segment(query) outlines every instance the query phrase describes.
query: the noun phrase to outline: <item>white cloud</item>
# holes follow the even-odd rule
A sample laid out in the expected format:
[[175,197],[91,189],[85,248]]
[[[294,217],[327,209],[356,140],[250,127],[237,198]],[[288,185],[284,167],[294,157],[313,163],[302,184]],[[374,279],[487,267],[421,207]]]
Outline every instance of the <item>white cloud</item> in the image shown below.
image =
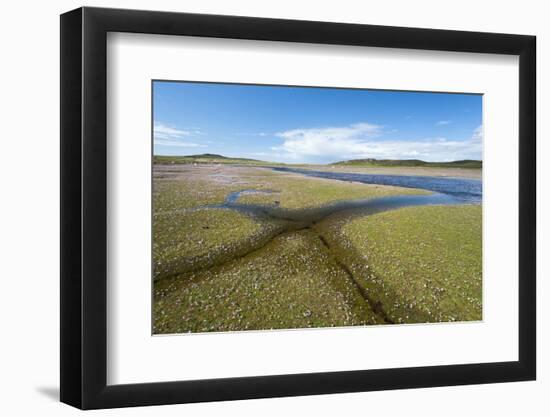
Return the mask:
[[181,138],[188,136],[192,134],[202,134],[199,130],[190,131],[182,130],[160,123],[155,122],[153,128],[154,142],[155,146],[164,146],[187,147],[206,147],[206,145],[190,142],[182,141]]
[[452,123],[452,121],[448,120],[441,120],[436,123],[437,126],[441,126],[448,125]]
[[190,142],[186,142],[174,140],[158,139],[155,138],[154,142],[155,146],[165,146],[186,147],[207,147],[207,145]]
[[238,133],[235,135],[242,136],[252,136],[265,137],[270,136],[270,134],[265,132],[253,132],[255,133],[249,132],[246,132],[242,133]]
[[481,142],[483,138],[483,132],[482,125],[479,125],[474,131],[471,139],[474,141],[478,141]]
[[189,131],[181,130],[165,125],[161,123],[155,123],[153,131],[154,131],[154,137],[160,139],[168,139],[179,138],[190,135],[192,133]]
[[363,122],[341,127],[331,127],[307,129],[296,129],[278,133],[275,135],[286,139],[303,138],[307,137],[310,138],[319,137],[336,139],[357,137],[360,136],[365,136],[372,137],[379,136],[382,130],[383,126]]
[[283,145],[271,148],[276,151],[283,151],[289,154],[302,155],[323,155],[338,154],[344,149],[355,149],[362,144],[365,138],[372,138],[380,135],[383,126],[366,123],[359,123],[348,126],[306,129],[297,129],[281,132],[275,135],[283,139]]
[[422,159],[428,161],[448,161],[464,159],[481,159],[481,142],[476,133],[480,128],[476,129],[471,137],[464,140],[449,140],[445,138],[430,138],[414,140],[405,140],[385,139],[380,137],[383,132],[382,126],[368,123],[357,123],[350,126],[306,129],[296,129],[278,133],[277,136],[284,140],[280,146],[272,147],[272,150],[278,153],[288,160],[324,160],[333,161],[347,159],[375,158],[380,159]]

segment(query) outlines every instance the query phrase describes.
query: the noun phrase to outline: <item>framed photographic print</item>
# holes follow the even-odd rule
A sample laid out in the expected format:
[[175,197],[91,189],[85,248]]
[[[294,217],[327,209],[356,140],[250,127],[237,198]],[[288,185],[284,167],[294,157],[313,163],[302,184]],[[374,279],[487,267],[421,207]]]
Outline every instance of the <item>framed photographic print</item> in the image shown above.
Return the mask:
[[531,380],[536,376],[535,257],[535,38],[530,36],[240,17],[93,8],[82,8],[61,15],[61,401],[85,409]]

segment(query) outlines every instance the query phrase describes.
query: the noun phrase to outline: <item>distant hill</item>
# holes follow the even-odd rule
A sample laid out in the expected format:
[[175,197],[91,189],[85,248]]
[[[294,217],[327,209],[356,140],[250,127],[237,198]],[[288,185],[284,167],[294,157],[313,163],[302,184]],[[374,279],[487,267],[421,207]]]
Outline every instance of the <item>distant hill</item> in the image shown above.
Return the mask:
[[337,162],[330,165],[347,166],[370,167],[393,167],[397,166],[402,167],[439,167],[462,168],[475,168],[479,169],[482,168],[482,161],[474,160],[463,160],[447,162],[428,162],[416,159],[401,160],[383,159],[376,159],[371,158],[367,159],[357,159]]
[[261,165],[265,165],[269,163],[263,161],[245,158],[233,158],[215,154],[206,153],[204,154],[181,156],[164,156],[154,155],[153,160],[154,164],[191,164],[195,163],[200,164],[240,164]]
[[[358,159],[336,162],[329,165],[342,166],[367,167],[424,167],[457,168],[465,168],[480,169],[483,162],[475,160],[463,160],[447,162],[428,162],[416,159],[402,160],[380,159],[370,159]],[[182,156],[166,156],[154,155],[153,160],[154,164],[232,164],[265,166],[286,165],[281,163],[276,163],[247,158],[236,158],[215,154],[206,153],[204,154]]]
[[191,158],[195,158],[212,159],[228,159],[228,158],[222,155],[217,154],[203,153],[205,154],[191,155],[187,157]]

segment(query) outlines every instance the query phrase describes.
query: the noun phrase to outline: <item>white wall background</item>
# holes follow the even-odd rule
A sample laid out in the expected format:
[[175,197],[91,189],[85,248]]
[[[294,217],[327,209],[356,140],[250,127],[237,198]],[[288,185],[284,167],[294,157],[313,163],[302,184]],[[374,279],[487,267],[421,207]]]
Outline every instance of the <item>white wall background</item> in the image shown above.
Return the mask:
[[[0,178],[3,198],[0,207],[0,278],[4,284],[0,293],[0,315],[2,334],[0,346],[0,409],[3,415],[77,415],[77,410],[57,402],[58,391],[59,231],[59,14],[82,5],[79,1],[59,0],[54,3],[31,1],[3,4],[0,31],[2,61],[0,68],[2,86],[0,90],[2,130],[2,158],[0,164]],[[548,415],[550,407],[547,397],[550,387],[550,367],[547,356],[550,340],[550,326],[545,322],[550,316],[550,303],[543,302],[550,294],[548,253],[550,249],[550,222],[539,213],[550,210],[549,191],[542,188],[550,178],[550,165],[541,166],[550,156],[550,148],[542,140],[549,132],[549,121],[542,119],[550,96],[550,85],[543,72],[550,73],[550,34],[544,2],[533,0],[513,1],[475,1],[446,2],[426,0],[373,2],[340,0],[335,2],[284,0],[262,2],[251,0],[190,0],[183,2],[172,0],[145,0],[99,1],[88,0],[85,5],[206,13],[227,14],[419,27],[532,34],[538,36],[539,238],[539,326],[539,377],[537,382],[291,398],[99,411],[93,415],[165,416],[183,414],[204,416],[217,415],[337,415],[348,413],[379,415],[434,416],[501,415]]]

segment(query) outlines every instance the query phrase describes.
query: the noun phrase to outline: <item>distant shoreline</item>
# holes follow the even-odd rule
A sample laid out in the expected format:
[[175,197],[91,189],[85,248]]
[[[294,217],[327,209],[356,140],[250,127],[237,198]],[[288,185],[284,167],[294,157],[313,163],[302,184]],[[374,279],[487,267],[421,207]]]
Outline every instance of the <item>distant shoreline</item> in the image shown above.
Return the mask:
[[188,157],[154,156],[153,161],[153,165],[187,165],[191,164],[198,165],[227,165],[249,167],[269,168],[274,167],[285,167],[321,171],[345,173],[360,173],[376,175],[431,176],[437,177],[482,179],[482,168],[445,167],[423,166],[410,167],[406,166],[379,166],[343,165],[333,164],[329,165],[321,164],[292,164],[272,163],[256,160],[236,158],[210,158]]
[[207,154],[185,155],[153,155],[155,163],[176,163],[180,164],[191,163],[241,163],[253,165],[284,166],[324,166],[328,167],[339,166],[368,168],[389,167],[455,168],[482,169],[482,160],[458,160],[442,162],[429,162],[417,159],[357,159],[337,161],[332,163],[321,164],[317,163],[287,163],[267,161],[255,159],[238,157],[227,157],[222,155],[205,153]]
[[377,175],[393,175],[416,176],[432,176],[436,177],[482,179],[482,168],[476,168],[432,167],[396,167],[398,166],[376,167],[348,166],[344,165],[305,165],[303,166],[294,166],[304,169],[335,172],[346,173],[359,173]]

